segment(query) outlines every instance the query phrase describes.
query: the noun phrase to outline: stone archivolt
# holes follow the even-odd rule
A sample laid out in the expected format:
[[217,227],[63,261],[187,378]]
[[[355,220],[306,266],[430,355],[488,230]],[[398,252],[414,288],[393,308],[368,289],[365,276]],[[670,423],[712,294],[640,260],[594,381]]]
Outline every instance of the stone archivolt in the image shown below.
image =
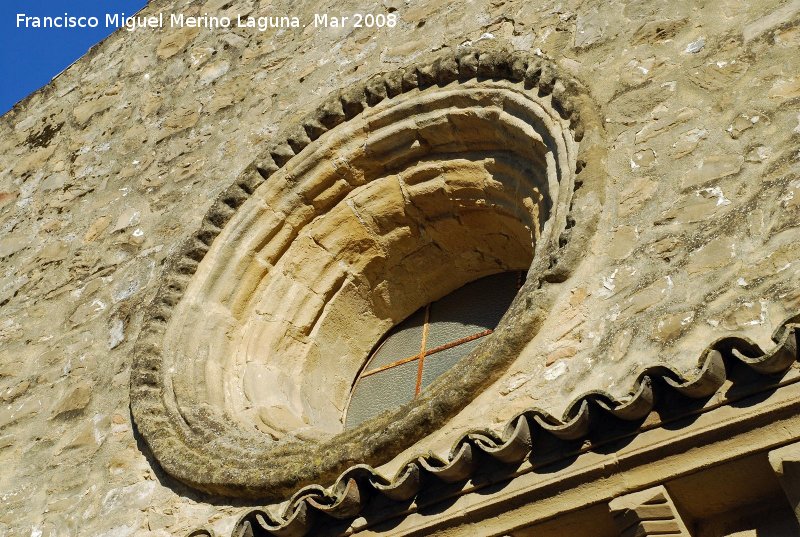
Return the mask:
[[[366,83],[333,95],[309,118],[286,130],[285,139],[243,174],[212,206],[200,230],[168,264],[159,296],[149,307],[149,319],[137,343],[131,383],[132,413],[140,431],[163,468],[174,477],[206,492],[264,499],[285,498],[303,484],[329,482],[353,463],[381,464],[438,427],[503,371],[535,333],[554,296],[553,288],[575,267],[593,230],[597,214],[569,214],[576,197],[599,200],[604,176],[602,131],[589,100],[576,81],[558,75],[550,61],[498,49],[463,49],[435,57],[426,63],[371,78]],[[417,399],[397,411],[343,432],[342,415],[351,385],[368,353],[385,331],[420,307],[483,275],[530,267],[530,277],[495,333]]]

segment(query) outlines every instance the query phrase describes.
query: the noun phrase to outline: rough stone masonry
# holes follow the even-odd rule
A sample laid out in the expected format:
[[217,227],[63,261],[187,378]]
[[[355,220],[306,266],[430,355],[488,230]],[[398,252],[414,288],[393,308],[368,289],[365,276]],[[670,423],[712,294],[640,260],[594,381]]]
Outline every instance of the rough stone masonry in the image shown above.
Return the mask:
[[[206,522],[225,535],[242,509],[235,501],[205,497],[170,479],[147,453],[132,423],[129,408],[129,380],[133,347],[162,275],[163,263],[196,230],[213,202],[291,122],[314,111],[329,93],[445,49],[494,40],[532,54],[542,54],[587,88],[605,128],[608,178],[596,232],[580,266],[565,282],[538,333],[500,377],[443,427],[384,465],[388,474],[412,452],[444,450],[482,414],[497,427],[521,409],[536,405],[558,415],[575,396],[600,386],[622,397],[639,369],[659,362],[690,372],[708,342],[736,333],[768,347],[773,329],[800,312],[800,54],[800,1],[745,2],[717,0],[704,3],[476,1],[472,3],[388,0],[371,8],[374,15],[398,14],[397,28],[287,28],[256,33],[245,28],[166,28],[116,32],[38,92],[18,104],[0,120],[0,534],[10,536],[89,535],[181,535]],[[364,6],[349,1],[313,3],[209,0],[184,2],[153,1],[142,12],[258,16],[268,12],[308,20],[321,11],[336,16],[365,12]]]

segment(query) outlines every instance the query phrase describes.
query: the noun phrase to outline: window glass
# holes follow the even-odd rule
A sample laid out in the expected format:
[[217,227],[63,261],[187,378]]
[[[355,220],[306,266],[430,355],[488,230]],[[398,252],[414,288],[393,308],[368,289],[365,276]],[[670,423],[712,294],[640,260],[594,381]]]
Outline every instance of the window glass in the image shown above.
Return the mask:
[[508,308],[521,285],[524,277],[523,272],[507,272],[482,278],[466,285],[439,300],[424,306],[390,330],[369,358],[354,386],[346,417],[346,427],[353,427],[384,411],[393,409],[412,400],[437,378],[474,349],[483,338],[491,334]]

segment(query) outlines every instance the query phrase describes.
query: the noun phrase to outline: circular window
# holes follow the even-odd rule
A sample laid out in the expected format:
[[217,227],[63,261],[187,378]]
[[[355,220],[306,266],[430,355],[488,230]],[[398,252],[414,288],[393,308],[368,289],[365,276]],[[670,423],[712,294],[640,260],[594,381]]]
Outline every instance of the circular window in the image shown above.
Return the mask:
[[473,350],[485,336],[491,334],[508,308],[524,280],[524,272],[516,271],[489,276],[467,284],[441,299],[426,305],[390,330],[369,358],[355,382],[347,412],[345,426],[351,428],[385,411],[393,409],[414,399],[435,380]]
[[[485,387],[496,380],[532,338],[558,292],[553,288],[574,270],[595,228],[595,212],[585,209],[600,206],[604,149],[600,121],[578,82],[562,75],[548,59],[500,50],[457,49],[423,63],[376,76],[332,95],[308,117],[297,122],[215,201],[197,232],[169,257],[160,291],[147,310],[131,373],[131,412],[143,437],[166,473],[209,493],[265,499],[286,497],[303,484],[330,482],[350,464],[381,464],[444,424]],[[506,316],[524,271],[530,276]]]

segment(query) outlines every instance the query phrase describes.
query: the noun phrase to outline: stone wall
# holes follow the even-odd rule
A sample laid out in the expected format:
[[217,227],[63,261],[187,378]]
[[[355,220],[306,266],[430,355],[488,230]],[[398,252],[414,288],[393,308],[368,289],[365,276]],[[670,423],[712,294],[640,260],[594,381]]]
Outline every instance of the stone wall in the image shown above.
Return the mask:
[[[314,110],[329,92],[409,63],[425,54],[481,40],[505,41],[518,50],[544,54],[587,88],[606,125],[608,179],[597,233],[583,260],[561,290],[547,322],[503,376],[437,433],[395,458],[403,462],[414,451],[444,450],[482,414],[496,427],[521,410],[536,405],[559,415],[577,395],[600,386],[622,397],[643,366],[662,362],[690,375],[702,350],[715,339],[738,333],[766,347],[773,330],[786,318],[800,313],[800,248],[796,241],[800,210],[800,58],[800,5],[796,0],[751,3],[717,0],[703,4],[640,2],[386,2],[374,11],[399,13],[400,28],[368,29],[206,30],[118,31],[0,120],[0,498],[0,535],[180,535],[206,522],[224,534],[241,510],[229,500],[204,498],[163,475],[135,434],[129,411],[129,372],[145,305],[154,298],[164,262],[195,231],[212,203],[288,123]],[[349,1],[324,4],[211,0],[207,2],[152,2],[145,11],[297,14],[307,20],[314,12],[353,13],[365,7]]]

